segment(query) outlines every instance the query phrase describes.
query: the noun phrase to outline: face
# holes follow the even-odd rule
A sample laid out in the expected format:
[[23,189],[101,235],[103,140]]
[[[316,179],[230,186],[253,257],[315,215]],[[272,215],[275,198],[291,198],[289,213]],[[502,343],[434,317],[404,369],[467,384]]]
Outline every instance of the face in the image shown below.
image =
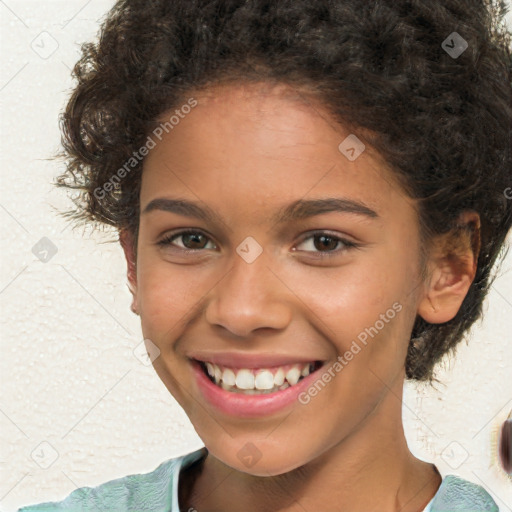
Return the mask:
[[292,98],[285,88],[255,85],[218,86],[195,96],[198,104],[158,142],[145,159],[140,194],[141,215],[137,247],[136,275],[133,279],[134,295],[144,334],[161,352],[152,364],[163,382],[185,411],[211,454],[234,469],[257,475],[277,475],[308,463],[357,432],[363,419],[379,407],[389,389],[402,389],[407,345],[420,300],[419,227],[415,208],[383,161],[369,146],[354,160],[349,160],[338,146],[351,133],[335,123],[321,107]]

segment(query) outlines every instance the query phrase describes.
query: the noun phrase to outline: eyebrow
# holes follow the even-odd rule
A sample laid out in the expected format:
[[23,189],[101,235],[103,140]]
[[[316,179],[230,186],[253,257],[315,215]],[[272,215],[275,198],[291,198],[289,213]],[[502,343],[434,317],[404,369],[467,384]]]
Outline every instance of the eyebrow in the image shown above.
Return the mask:
[[[374,219],[380,217],[377,213],[362,202],[343,198],[325,198],[309,200],[300,199],[280,209],[271,217],[271,222],[278,224],[295,220],[299,220],[330,212],[337,212],[361,215]],[[206,222],[214,219],[221,221],[220,217],[212,210],[206,206],[200,206],[197,203],[184,199],[156,198],[149,202],[142,213],[145,214],[155,210],[159,210],[200,219]]]

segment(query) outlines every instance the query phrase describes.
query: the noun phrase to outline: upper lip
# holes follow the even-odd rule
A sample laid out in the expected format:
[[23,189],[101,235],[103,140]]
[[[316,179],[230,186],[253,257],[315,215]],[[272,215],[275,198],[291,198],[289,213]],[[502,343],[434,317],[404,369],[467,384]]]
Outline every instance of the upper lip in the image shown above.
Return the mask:
[[222,366],[237,368],[245,368],[249,369],[264,368],[268,368],[276,366],[282,366],[292,364],[304,364],[312,362],[319,361],[319,359],[314,357],[302,357],[286,354],[265,353],[253,354],[248,353],[206,352],[197,352],[199,353],[189,354],[189,358],[202,362],[210,362]]

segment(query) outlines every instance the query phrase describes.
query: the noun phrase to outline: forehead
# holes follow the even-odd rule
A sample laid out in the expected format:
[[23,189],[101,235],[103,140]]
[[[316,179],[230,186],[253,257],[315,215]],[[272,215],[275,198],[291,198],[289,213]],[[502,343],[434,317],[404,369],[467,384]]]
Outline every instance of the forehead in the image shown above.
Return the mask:
[[[307,196],[315,197],[339,195],[362,201],[375,209],[381,209],[384,202],[396,201],[409,202],[393,173],[380,156],[367,145],[359,157],[351,161],[340,151],[339,146],[352,133],[343,126],[336,122],[325,108],[311,97],[285,85],[254,84],[217,86],[191,95],[198,104],[167,132],[145,158],[141,194],[141,208],[164,191],[170,193],[215,203],[215,198],[222,198],[218,207],[239,207],[248,214],[251,207],[254,213]],[[166,114],[161,117],[164,122],[170,115]],[[229,205],[224,201],[230,196]]]

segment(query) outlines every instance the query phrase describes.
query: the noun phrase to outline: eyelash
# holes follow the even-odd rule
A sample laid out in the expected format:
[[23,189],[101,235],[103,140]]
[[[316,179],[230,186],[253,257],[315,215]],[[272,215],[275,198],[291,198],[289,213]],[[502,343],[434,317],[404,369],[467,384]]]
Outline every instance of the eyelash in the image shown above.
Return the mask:
[[[359,247],[360,245],[346,239],[334,235],[327,231],[318,231],[310,232],[300,240],[299,244],[300,244],[309,239],[313,239],[315,236],[324,235],[344,245],[344,247],[327,252],[317,251],[304,251],[309,253],[318,254],[314,257],[326,258],[336,256],[343,252]],[[175,239],[188,234],[199,234],[204,236],[209,239],[208,235],[198,230],[184,230],[175,233],[171,233],[165,236],[161,240],[157,242],[157,245],[164,247],[172,246]],[[175,250],[184,254],[196,254],[207,249],[189,249],[177,247],[172,247],[172,250]]]

